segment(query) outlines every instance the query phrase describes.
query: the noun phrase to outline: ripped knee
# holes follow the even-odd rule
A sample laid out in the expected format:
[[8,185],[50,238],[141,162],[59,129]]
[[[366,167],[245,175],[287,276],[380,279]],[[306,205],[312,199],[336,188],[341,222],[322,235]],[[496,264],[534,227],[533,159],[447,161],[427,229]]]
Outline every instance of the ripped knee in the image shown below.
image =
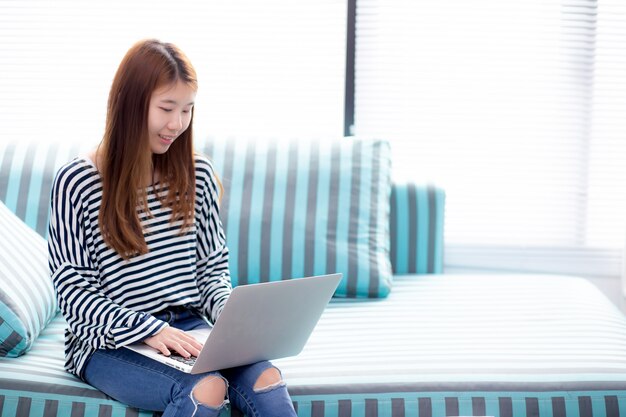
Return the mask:
[[277,368],[272,367],[263,371],[257,380],[253,388],[253,390],[257,392],[270,390],[277,387],[284,385],[281,373]]
[[195,385],[191,393],[193,399],[194,399],[199,403],[205,406],[216,408],[222,406],[225,402],[227,391],[227,381],[221,376],[212,375],[202,379]]

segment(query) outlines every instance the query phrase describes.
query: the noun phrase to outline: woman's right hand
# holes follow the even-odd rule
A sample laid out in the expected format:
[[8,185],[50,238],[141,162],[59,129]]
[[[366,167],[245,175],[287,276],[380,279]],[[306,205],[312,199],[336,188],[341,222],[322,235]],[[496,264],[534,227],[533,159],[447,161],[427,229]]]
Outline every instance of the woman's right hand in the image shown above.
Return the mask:
[[151,347],[160,351],[164,356],[171,356],[171,350],[175,351],[182,356],[186,358],[193,356],[197,357],[203,345],[194,338],[181,330],[170,326],[166,326],[157,334],[144,339],[144,343]]

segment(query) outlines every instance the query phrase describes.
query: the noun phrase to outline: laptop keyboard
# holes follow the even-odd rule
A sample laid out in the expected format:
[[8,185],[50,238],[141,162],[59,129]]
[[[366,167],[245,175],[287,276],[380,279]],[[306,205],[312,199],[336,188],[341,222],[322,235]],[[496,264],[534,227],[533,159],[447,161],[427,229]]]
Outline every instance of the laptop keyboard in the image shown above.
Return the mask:
[[173,359],[179,362],[192,366],[194,365],[197,359],[197,357],[192,356],[188,358],[186,358],[176,353],[172,352],[169,358]]

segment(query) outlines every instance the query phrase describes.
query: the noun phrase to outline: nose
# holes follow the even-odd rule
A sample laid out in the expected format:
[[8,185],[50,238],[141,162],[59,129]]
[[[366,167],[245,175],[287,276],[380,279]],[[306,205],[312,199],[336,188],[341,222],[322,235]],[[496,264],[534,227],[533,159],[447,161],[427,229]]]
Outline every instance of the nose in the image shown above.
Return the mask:
[[182,117],[179,113],[175,113],[170,119],[168,123],[168,129],[169,129],[174,132],[177,132],[181,130],[183,125]]

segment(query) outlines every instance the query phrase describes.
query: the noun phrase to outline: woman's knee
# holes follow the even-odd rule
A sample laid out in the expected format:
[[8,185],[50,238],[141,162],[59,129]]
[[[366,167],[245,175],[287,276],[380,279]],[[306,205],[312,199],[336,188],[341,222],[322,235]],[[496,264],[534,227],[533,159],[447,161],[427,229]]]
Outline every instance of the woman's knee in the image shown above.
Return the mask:
[[279,370],[275,367],[271,367],[264,370],[259,376],[255,383],[253,388],[255,391],[266,390],[283,384],[282,376]]
[[221,376],[211,375],[199,381],[194,387],[192,391],[193,398],[199,403],[206,406],[216,408],[222,405],[225,401],[227,390],[227,383]]

